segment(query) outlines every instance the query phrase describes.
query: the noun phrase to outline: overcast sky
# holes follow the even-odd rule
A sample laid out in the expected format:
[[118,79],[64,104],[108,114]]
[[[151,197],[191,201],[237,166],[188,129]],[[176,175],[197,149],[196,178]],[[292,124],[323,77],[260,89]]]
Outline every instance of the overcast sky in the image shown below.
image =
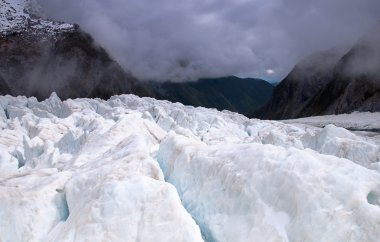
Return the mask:
[[56,19],[77,23],[88,32],[127,70],[140,79],[148,80],[188,80],[203,77],[213,77],[229,75],[260,77],[273,80],[281,80],[299,60],[314,52],[345,44],[352,43],[380,20],[380,0],[63,0],[38,0],[43,6],[48,15]]

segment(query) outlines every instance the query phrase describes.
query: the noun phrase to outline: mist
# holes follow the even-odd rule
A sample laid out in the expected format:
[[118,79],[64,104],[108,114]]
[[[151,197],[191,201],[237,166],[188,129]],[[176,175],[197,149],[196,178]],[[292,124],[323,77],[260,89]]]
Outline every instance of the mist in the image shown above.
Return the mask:
[[81,28],[90,33],[110,54],[117,61],[128,71],[141,80],[170,81],[186,81],[206,77],[216,77],[232,75],[259,77],[271,80],[281,80],[299,60],[315,52],[338,46],[353,44],[380,19],[380,0],[321,0],[317,1],[293,0],[189,0],[185,1],[171,0],[110,0],[106,1],[96,0],[38,0],[49,18],[80,24]]
[[380,20],[369,32],[364,35],[362,39],[350,50],[343,59],[344,68],[341,70],[346,77],[357,77],[361,78],[365,76],[380,87],[380,24]]

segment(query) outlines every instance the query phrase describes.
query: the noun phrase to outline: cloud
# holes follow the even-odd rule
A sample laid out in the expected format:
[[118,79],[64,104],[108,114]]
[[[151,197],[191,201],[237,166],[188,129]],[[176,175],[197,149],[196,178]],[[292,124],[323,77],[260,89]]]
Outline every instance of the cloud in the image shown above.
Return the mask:
[[[237,74],[263,77],[276,75],[281,79],[302,58],[314,52],[334,46],[355,41],[379,19],[380,1],[376,0],[220,0],[106,0],[38,0],[42,5],[49,16],[56,19],[77,23],[88,32],[127,70],[140,79],[145,80],[171,80],[178,81]],[[274,72],[268,73],[269,68]]]

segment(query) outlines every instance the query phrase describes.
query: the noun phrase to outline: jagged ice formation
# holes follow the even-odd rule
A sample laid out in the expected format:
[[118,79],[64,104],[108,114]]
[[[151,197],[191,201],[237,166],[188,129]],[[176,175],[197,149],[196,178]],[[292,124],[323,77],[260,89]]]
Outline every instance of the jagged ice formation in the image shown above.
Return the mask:
[[377,241],[380,236],[380,136],[362,136],[332,125],[321,128],[301,124],[254,120],[231,112],[185,106],[180,104],[129,95],[115,96],[107,101],[98,99],[69,99],[63,102],[54,94],[48,99],[39,103],[35,98],[0,96],[0,240],[5,242],[26,241],[261,241]]

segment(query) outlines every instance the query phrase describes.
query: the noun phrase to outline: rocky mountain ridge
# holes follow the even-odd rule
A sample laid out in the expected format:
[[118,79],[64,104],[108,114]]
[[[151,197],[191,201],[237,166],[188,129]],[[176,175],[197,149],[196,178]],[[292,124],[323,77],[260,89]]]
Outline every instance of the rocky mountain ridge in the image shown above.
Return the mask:
[[265,119],[290,119],[311,116],[350,113],[354,111],[371,112],[380,112],[380,23],[373,28],[348,51],[344,53],[334,50],[318,53],[304,60],[295,67],[290,73],[275,89],[272,99],[252,116]]
[[0,77],[2,81],[0,93],[4,94],[34,96],[40,99],[48,98],[53,91],[63,98],[90,97],[106,98],[119,93],[129,93],[136,80],[122,69],[89,35],[80,29],[78,25],[58,22],[43,18],[36,15],[36,8],[32,1],[24,0],[1,0],[0,63]]
[[40,17],[43,16],[42,10],[40,9],[38,4],[32,0],[0,0],[0,36],[4,37],[6,36],[25,33],[25,32],[32,33],[42,38],[47,38],[56,36],[59,33],[72,31],[79,27],[74,24],[70,24],[51,20]]

